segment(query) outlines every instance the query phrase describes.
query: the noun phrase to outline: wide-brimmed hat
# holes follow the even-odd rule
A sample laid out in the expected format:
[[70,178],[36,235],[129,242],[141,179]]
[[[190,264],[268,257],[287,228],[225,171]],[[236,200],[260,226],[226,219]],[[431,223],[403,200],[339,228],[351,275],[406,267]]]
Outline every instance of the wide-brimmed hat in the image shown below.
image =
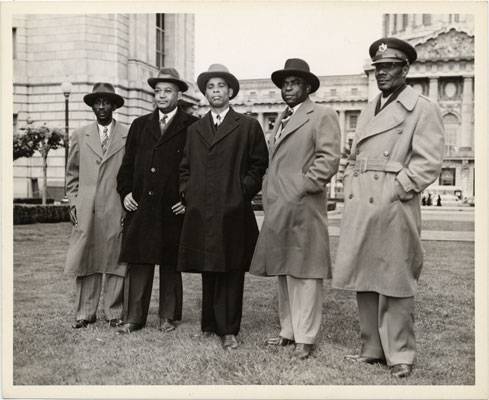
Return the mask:
[[214,77],[219,77],[225,80],[233,91],[233,95],[229,98],[232,99],[238,94],[240,87],[238,79],[232,74],[229,71],[224,65],[220,64],[213,64],[209,66],[208,71],[202,73],[198,76],[197,80],[197,84],[201,92],[205,95],[205,90],[208,80]]
[[414,47],[405,41],[394,37],[388,37],[379,39],[372,43],[369,49],[369,53],[372,60],[372,64],[387,62],[396,62],[412,64],[417,58],[417,53]]
[[116,94],[114,88],[110,83],[102,82],[98,82],[93,85],[92,93],[85,95],[83,99],[86,104],[91,107],[97,98],[102,97],[108,98],[117,108],[121,107],[124,103],[124,99],[120,95]]
[[161,68],[157,76],[157,77],[150,78],[147,80],[149,85],[154,89],[158,82],[170,82],[176,84],[181,92],[185,92],[188,88],[188,84],[180,78],[178,71],[174,68],[168,67]]
[[284,69],[278,70],[272,73],[271,78],[273,82],[277,87],[282,88],[285,78],[291,76],[296,76],[301,77],[305,79],[307,83],[311,85],[311,93],[313,93],[318,89],[320,84],[319,80],[317,76],[310,72],[309,66],[307,62],[301,59],[296,58],[292,58],[285,61]]

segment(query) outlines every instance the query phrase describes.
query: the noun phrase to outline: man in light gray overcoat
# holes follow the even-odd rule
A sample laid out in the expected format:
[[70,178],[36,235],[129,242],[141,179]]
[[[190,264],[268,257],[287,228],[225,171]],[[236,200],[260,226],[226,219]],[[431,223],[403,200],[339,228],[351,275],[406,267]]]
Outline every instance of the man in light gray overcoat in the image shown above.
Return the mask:
[[269,166],[263,185],[264,220],[253,257],[250,272],[257,275],[278,277],[279,315],[281,330],[278,336],[267,340],[268,345],[285,346],[295,344],[293,358],[304,359],[310,356],[320,328],[322,311],[322,293],[323,279],[329,277],[331,268],[327,216],[327,194],[326,185],[337,171],[340,157],[340,130],[337,115],[334,110],[313,103],[308,96],[319,88],[319,79],[310,72],[308,64],[300,59],[288,59],[283,70],[275,71],[271,77],[276,86],[280,88],[287,107],[277,121],[270,142]]
[[116,179],[124,154],[124,148],[127,135],[127,128],[112,118],[113,111],[123,105],[124,101],[122,97],[116,94],[112,85],[108,83],[95,83],[92,93],[84,95],[84,102],[92,108],[97,120],[74,131],[71,138],[66,174],[66,192],[70,205],[70,214],[73,226],[65,267],[65,271],[76,275],[76,293],[75,304],[76,322],[71,326],[75,329],[84,328],[96,321],[96,314],[104,280],[103,308],[105,313],[105,318],[111,327],[119,326],[121,322],[123,283],[127,265],[119,262],[123,219],[125,215],[118,192]]
[[376,41],[371,45],[369,52],[373,62],[378,87],[382,93],[369,103],[359,118],[358,125],[344,177],[345,202],[336,262],[333,271],[333,287],[357,292],[362,347],[359,355],[348,355],[347,359],[362,363],[382,363],[391,367],[391,373],[394,377],[403,378],[411,374],[416,355],[414,327],[414,296],[423,261],[423,253],[420,238],[421,222],[420,193],[438,178],[441,169],[444,143],[444,133],[440,112],[436,104],[405,84],[410,65],[417,59],[416,50],[408,43],[395,38],[384,38]]

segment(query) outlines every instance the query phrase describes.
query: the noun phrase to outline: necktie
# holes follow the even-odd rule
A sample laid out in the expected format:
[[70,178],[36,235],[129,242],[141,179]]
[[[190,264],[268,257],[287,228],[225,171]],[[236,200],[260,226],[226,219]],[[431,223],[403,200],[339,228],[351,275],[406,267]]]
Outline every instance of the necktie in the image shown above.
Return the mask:
[[102,138],[101,145],[104,155],[106,151],[108,146],[108,138],[109,140],[108,132],[108,128],[106,127],[104,127],[102,133]]
[[282,132],[285,128],[290,119],[291,115],[292,117],[293,111],[288,107],[287,107],[284,112],[283,119],[282,117],[281,124],[281,129],[278,130],[275,140],[278,140],[280,137]]
[[163,135],[166,129],[166,121],[168,116],[167,115],[163,115],[163,116],[160,120],[160,129],[161,135]]
[[218,113],[216,116],[215,127],[216,131],[221,123],[221,117]]

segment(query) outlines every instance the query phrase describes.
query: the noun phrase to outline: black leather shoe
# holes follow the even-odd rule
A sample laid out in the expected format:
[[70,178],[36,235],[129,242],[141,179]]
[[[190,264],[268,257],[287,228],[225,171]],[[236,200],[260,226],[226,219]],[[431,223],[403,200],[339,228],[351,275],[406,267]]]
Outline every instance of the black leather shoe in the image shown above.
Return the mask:
[[158,329],[163,332],[170,332],[176,329],[176,327],[172,320],[168,319],[160,319],[160,324]]
[[292,355],[295,358],[302,360],[304,360],[308,358],[312,352],[313,348],[313,344],[309,344],[297,343],[294,351]]
[[411,364],[397,364],[392,366],[391,370],[391,374],[393,377],[400,378],[405,378],[411,375],[413,367],[413,365]]
[[132,323],[124,323],[117,331],[116,333],[119,334],[128,334],[141,329],[143,328],[143,325]]
[[344,358],[349,361],[362,363],[371,364],[380,364],[385,365],[387,361],[383,358],[378,358],[359,355],[346,355]]
[[267,345],[276,346],[286,346],[295,344],[295,341],[290,339],[285,338],[280,336],[276,337],[275,337],[267,339],[266,342]]
[[125,322],[121,319],[115,318],[107,321],[110,327],[119,327],[123,325],[124,323]]
[[83,319],[79,320],[75,320],[77,321],[72,325],[73,330],[74,329],[86,328],[89,324],[91,324],[95,322],[95,320],[88,320]]
[[235,335],[225,335],[221,337],[222,345],[224,349],[237,349],[238,347],[238,343],[236,338]]

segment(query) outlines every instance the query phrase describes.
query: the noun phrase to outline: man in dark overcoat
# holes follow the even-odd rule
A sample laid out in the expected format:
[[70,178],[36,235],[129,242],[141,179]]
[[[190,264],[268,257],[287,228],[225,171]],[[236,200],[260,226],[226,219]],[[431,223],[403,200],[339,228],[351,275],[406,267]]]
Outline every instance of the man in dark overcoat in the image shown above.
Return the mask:
[[414,326],[414,298],[423,261],[423,252],[420,238],[421,224],[420,195],[439,176],[443,159],[444,131],[439,107],[429,99],[405,84],[410,65],[417,59],[416,50],[408,43],[396,38],[384,38],[376,41],[370,47],[369,52],[373,62],[378,87],[381,93],[366,106],[359,119],[350,157],[344,175],[345,202],[336,260],[333,272],[333,287],[356,291],[362,344],[360,354],[346,357],[351,360],[362,363],[382,363],[390,366],[392,377],[403,378],[410,375],[416,358],[416,348]]
[[148,83],[154,90],[156,108],[154,112],[135,119],[130,128],[126,146],[126,152],[117,179],[117,188],[124,206],[128,213],[125,221],[120,260],[129,263],[124,293],[124,324],[117,333],[129,333],[142,328],[146,323],[151,296],[155,265],[159,265],[159,329],[165,333],[175,329],[175,321],[181,320],[182,304],[182,282],[180,272],[176,271],[179,238],[185,209],[180,200],[179,189],[179,167],[186,139],[188,126],[197,120],[184,112],[177,105],[182,93],[188,89],[187,83],[180,79],[178,72],[173,68],[162,68],[156,78],[149,78]]
[[111,327],[118,326],[121,322],[123,284],[127,266],[119,261],[121,243],[122,223],[125,214],[116,189],[116,177],[122,161],[127,134],[127,128],[113,118],[113,112],[124,104],[123,98],[117,94],[110,83],[100,82],[94,85],[92,93],[85,95],[83,100],[93,111],[96,117],[96,121],[75,130],[71,136],[66,175],[66,192],[70,206],[70,215],[73,226],[65,267],[65,271],[76,275],[76,322],[71,326],[75,329],[84,328],[96,321],[96,314],[100,298],[103,290],[103,307],[106,319]]
[[323,279],[330,277],[331,264],[327,216],[327,184],[337,171],[340,158],[340,129],[337,115],[334,110],[314,103],[309,96],[320,87],[319,79],[310,71],[309,66],[303,59],[287,59],[284,69],[273,72],[271,79],[280,90],[287,107],[278,119],[270,141],[270,163],[263,185],[263,200],[265,216],[249,272],[257,275],[277,277],[279,314],[281,330],[279,336],[266,340],[269,345],[283,346],[295,344],[293,357],[297,359],[307,359],[311,353],[320,329],[323,298],[322,293]]
[[260,189],[268,161],[267,147],[262,129],[255,119],[236,112],[229,106],[229,101],[239,93],[239,82],[223,65],[213,64],[208,71],[200,74],[197,80],[198,87],[208,100],[211,109],[204,117],[189,128],[185,154],[180,167],[180,189],[186,205],[186,211],[180,244],[178,267],[180,271],[202,273],[203,292],[201,328],[205,335],[215,334],[220,335],[224,349],[234,349],[238,347],[236,336],[240,330],[244,277],[249,267],[258,234],[257,224],[250,201]]

